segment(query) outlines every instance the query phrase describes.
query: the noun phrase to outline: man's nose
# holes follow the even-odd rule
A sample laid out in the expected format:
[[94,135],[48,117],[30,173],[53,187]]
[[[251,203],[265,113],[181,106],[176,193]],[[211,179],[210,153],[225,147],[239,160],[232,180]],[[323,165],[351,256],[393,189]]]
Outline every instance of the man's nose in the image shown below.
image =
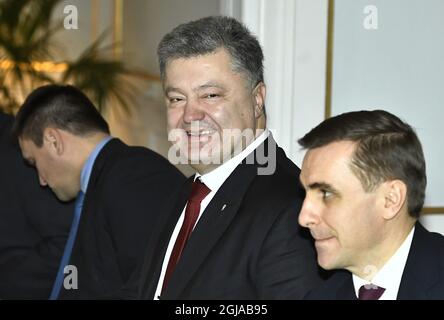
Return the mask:
[[202,107],[202,106],[199,105],[198,101],[189,99],[186,104],[183,118],[185,123],[191,123],[194,121],[199,121],[204,119],[205,115],[205,113]]
[[319,223],[319,216],[317,213],[316,207],[315,205],[307,195],[303,203],[299,216],[298,221],[301,226],[310,228],[310,227],[315,225]]

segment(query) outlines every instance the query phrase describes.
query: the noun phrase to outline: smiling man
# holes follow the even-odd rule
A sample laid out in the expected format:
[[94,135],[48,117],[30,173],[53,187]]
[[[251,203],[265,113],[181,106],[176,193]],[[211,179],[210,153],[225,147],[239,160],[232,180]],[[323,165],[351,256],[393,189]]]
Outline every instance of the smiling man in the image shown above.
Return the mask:
[[422,299],[444,299],[444,236],[428,232],[418,221],[424,201],[426,184],[425,162],[420,142],[412,128],[390,113],[378,110],[346,113],[326,120],[300,139],[299,143],[308,150],[304,158],[300,178],[306,190],[306,195],[298,222],[309,229],[315,241],[319,265],[325,269],[344,269],[348,272],[339,272],[329,279],[323,287],[315,290],[309,295],[308,299],[357,299],[367,300]]
[[[194,168],[202,174],[212,171],[225,161],[238,154],[258,136],[264,132],[264,128],[258,120],[264,117],[265,84],[260,80],[254,87],[251,82],[259,80],[247,80],[242,73],[233,72],[229,53],[226,49],[220,48],[210,54],[194,57],[174,59],[169,63],[165,83],[166,102],[168,109],[168,128],[170,133],[177,133],[179,140],[176,145],[186,158],[192,162]],[[268,133],[264,133],[260,140],[265,139]]]
[[138,297],[149,299],[295,299],[301,298],[319,282],[313,246],[308,237],[303,237],[296,223],[303,198],[303,190],[298,182],[299,170],[285,155],[266,129],[265,104],[266,89],[263,80],[263,55],[259,43],[241,23],[229,17],[209,17],[180,25],[164,37],[158,47],[159,60],[167,110],[169,135],[174,144],[172,155],[180,154],[196,171],[172,205],[170,215],[165,215],[158,227],[157,241],[149,247]]

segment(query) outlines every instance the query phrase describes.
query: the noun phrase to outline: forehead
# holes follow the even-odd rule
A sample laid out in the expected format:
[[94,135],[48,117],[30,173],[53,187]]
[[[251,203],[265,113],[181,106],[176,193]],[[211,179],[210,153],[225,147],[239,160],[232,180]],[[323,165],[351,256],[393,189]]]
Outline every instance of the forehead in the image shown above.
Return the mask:
[[345,182],[353,177],[357,179],[354,175],[349,166],[357,143],[349,141],[338,141],[321,147],[308,150],[304,158],[301,170],[301,179],[304,184],[311,184],[317,182],[331,183],[344,181]]
[[220,49],[212,53],[192,57],[171,59],[166,65],[165,72],[165,82],[167,85],[173,83],[179,83],[186,80],[188,82],[193,80],[198,81],[201,79],[206,79],[210,78],[214,75],[216,75],[218,79],[222,80],[226,78],[238,77],[240,79],[243,77],[238,73],[234,72],[229,53],[224,49]]

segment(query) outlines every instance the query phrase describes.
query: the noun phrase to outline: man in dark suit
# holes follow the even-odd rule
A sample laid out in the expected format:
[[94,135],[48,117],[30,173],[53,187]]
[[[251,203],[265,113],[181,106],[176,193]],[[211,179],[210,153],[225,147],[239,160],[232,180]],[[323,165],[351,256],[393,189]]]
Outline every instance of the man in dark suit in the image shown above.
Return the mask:
[[174,148],[170,154],[170,161],[188,161],[198,173],[189,179],[171,207],[171,214],[163,216],[149,245],[139,287],[139,298],[150,299],[299,299],[320,282],[311,241],[303,235],[296,222],[304,194],[298,180],[299,170],[276,144],[271,135],[265,128],[265,86],[263,80],[263,55],[259,43],[241,23],[229,17],[209,17],[181,25],[165,36],[159,45],[158,52],[166,102],[170,140],[174,141]]
[[24,159],[37,168],[41,186],[49,186],[60,200],[67,201],[76,198],[75,216],[57,277],[49,299],[62,298],[73,299],[103,298],[111,295],[125,283],[135,273],[156,219],[164,213],[162,209],[175,187],[183,182],[184,178],[168,161],[157,154],[145,148],[128,146],[109,135],[108,125],[87,97],[74,87],[51,85],[38,88],[29,95],[17,114],[15,127]]
[[412,127],[387,111],[377,110],[346,113],[326,120],[306,134],[299,142],[303,147],[308,149],[303,161],[301,172],[301,180],[306,190],[306,196],[299,218],[299,223],[309,229],[315,241],[319,265],[325,269],[346,269],[332,276],[325,284],[308,295],[307,299],[358,299],[362,300],[429,299],[444,299],[444,237],[440,234],[428,232],[418,221],[425,197],[426,179],[425,163],[421,144]]
[[72,203],[63,204],[48,190],[42,188],[37,184],[38,178],[34,170],[26,165],[22,159],[18,145],[12,138],[11,128],[14,121],[13,117],[0,112],[0,299],[46,299],[49,295],[52,287],[67,238],[72,217],[73,209]]

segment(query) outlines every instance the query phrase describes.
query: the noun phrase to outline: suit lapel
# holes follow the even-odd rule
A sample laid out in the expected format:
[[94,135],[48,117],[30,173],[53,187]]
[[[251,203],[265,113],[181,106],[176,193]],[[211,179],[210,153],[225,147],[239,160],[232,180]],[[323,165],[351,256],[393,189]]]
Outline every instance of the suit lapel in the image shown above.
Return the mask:
[[160,230],[157,237],[158,241],[153,244],[154,248],[152,247],[148,248],[147,252],[150,253],[146,257],[145,265],[143,269],[144,270],[142,281],[143,286],[141,290],[143,298],[152,299],[155,293],[160,275],[163,262],[170,239],[178,220],[189,197],[191,190],[191,186],[194,179],[194,175],[187,179],[176,200],[173,205],[172,209],[167,211],[173,214],[165,214],[161,217],[165,219],[160,219],[156,230]]
[[257,172],[257,165],[240,164],[223,184],[209,204],[203,213],[190,238],[176,267],[169,284],[164,293],[163,297],[167,299],[177,299],[185,288],[188,283],[232,221],[239,209],[245,194]]
[[338,289],[337,296],[336,298],[340,300],[357,300],[356,294],[354,288],[353,281],[350,273],[349,275]]
[[397,299],[399,300],[420,299],[428,299],[428,293],[439,280],[438,276],[441,272],[440,267],[436,261],[435,253],[428,243],[428,231],[417,221],[415,228],[413,239],[401,281]]

